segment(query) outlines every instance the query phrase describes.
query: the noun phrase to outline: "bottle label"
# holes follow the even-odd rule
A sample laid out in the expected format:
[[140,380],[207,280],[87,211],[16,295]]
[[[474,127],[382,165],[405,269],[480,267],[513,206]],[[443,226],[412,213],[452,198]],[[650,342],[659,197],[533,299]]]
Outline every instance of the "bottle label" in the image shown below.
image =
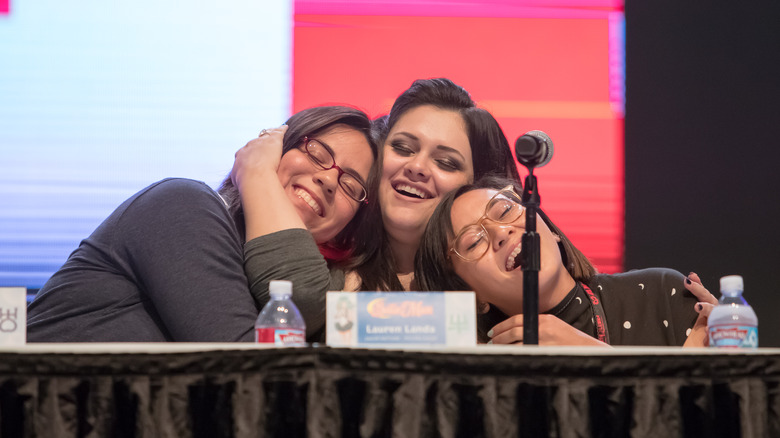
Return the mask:
[[709,342],[711,347],[728,348],[758,348],[758,330],[756,326],[750,326],[734,324],[724,324],[722,325],[714,325],[709,327]]
[[304,330],[287,328],[264,327],[260,328],[255,328],[257,343],[268,343],[280,346],[301,346],[305,345],[305,334]]

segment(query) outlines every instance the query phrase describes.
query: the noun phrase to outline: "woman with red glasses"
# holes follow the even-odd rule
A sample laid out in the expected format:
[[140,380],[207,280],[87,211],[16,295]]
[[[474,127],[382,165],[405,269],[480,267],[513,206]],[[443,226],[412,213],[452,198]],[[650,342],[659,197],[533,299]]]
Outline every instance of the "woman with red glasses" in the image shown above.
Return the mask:
[[370,121],[362,111],[346,107],[317,107],[294,114],[284,127],[265,131],[237,152],[233,171],[217,192],[200,182],[181,178],[167,179],[151,185],[125,201],[86,239],[42,288],[28,308],[28,340],[32,342],[89,341],[201,341],[253,341],[254,322],[261,307],[268,301],[268,283],[279,278],[293,281],[297,303],[312,332],[324,322],[324,299],[332,281],[343,285],[343,276],[332,280],[329,267],[344,261],[335,256],[349,250],[366,196],[365,184],[376,157]]
[[[686,277],[674,270],[662,268],[646,269],[611,275],[599,274],[589,261],[544,213],[540,212],[536,230],[540,237],[539,306],[539,345],[670,345],[704,346],[706,342],[706,317],[697,315],[699,307],[705,316],[717,300],[702,286],[696,273]],[[478,323],[481,341],[498,344],[523,343],[523,273],[521,263],[521,239],[525,229],[525,211],[517,194],[519,187],[514,181],[497,178],[488,178],[454,191],[444,198],[431,217],[416,260],[416,277],[421,290],[474,290],[480,303]]]

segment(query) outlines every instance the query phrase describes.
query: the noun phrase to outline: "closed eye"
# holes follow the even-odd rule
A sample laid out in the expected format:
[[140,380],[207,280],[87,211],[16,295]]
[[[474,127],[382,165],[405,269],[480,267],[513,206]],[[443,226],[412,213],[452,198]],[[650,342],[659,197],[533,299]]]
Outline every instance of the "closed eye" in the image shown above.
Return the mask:
[[480,235],[477,239],[475,239],[472,243],[468,245],[467,250],[471,251],[478,247],[480,243],[484,240],[484,237]]
[[499,198],[493,200],[489,207],[487,216],[492,220],[502,222],[506,217],[511,217],[517,205],[509,200]]
[[449,159],[437,159],[436,161],[438,166],[442,169],[446,171],[457,171],[462,169],[461,163],[455,160]]
[[468,251],[472,250],[479,246],[485,239],[485,235],[484,231],[480,228],[479,230],[472,230],[462,235],[460,239],[461,247],[464,248]]
[[398,142],[392,142],[390,145],[391,149],[398,154],[402,156],[409,156],[411,155],[415,152],[409,148],[402,143]]

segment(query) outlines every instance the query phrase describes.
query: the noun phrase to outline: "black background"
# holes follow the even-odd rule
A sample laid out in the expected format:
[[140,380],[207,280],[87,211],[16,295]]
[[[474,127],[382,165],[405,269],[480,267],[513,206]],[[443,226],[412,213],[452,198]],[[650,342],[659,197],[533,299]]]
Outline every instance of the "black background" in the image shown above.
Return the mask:
[[672,267],[684,273],[697,272],[710,290],[719,298],[719,277],[739,273],[745,280],[745,298],[757,310],[760,347],[780,347],[780,288],[776,285],[780,267],[780,122],[780,0],[761,0],[757,2],[691,2],[675,0],[626,0],[626,244],[625,267],[629,269],[658,266]]

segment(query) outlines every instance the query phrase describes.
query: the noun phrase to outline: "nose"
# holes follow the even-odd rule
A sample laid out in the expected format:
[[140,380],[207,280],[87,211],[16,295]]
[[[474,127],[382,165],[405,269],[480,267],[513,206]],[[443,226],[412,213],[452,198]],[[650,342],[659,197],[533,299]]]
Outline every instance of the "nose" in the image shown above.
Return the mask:
[[423,154],[417,154],[405,164],[405,172],[406,176],[412,180],[417,181],[427,179],[429,173],[427,164],[428,162],[426,158]]
[[507,244],[509,240],[517,231],[513,226],[505,224],[500,224],[487,220],[483,224],[490,236],[491,240],[491,245],[494,251],[500,250],[503,246]]
[[338,188],[339,170],[335,168],[324,170],[320,170],[314,173],[312,179],[314,183],[322,187],[323,190],[330,195],[334,194]]

